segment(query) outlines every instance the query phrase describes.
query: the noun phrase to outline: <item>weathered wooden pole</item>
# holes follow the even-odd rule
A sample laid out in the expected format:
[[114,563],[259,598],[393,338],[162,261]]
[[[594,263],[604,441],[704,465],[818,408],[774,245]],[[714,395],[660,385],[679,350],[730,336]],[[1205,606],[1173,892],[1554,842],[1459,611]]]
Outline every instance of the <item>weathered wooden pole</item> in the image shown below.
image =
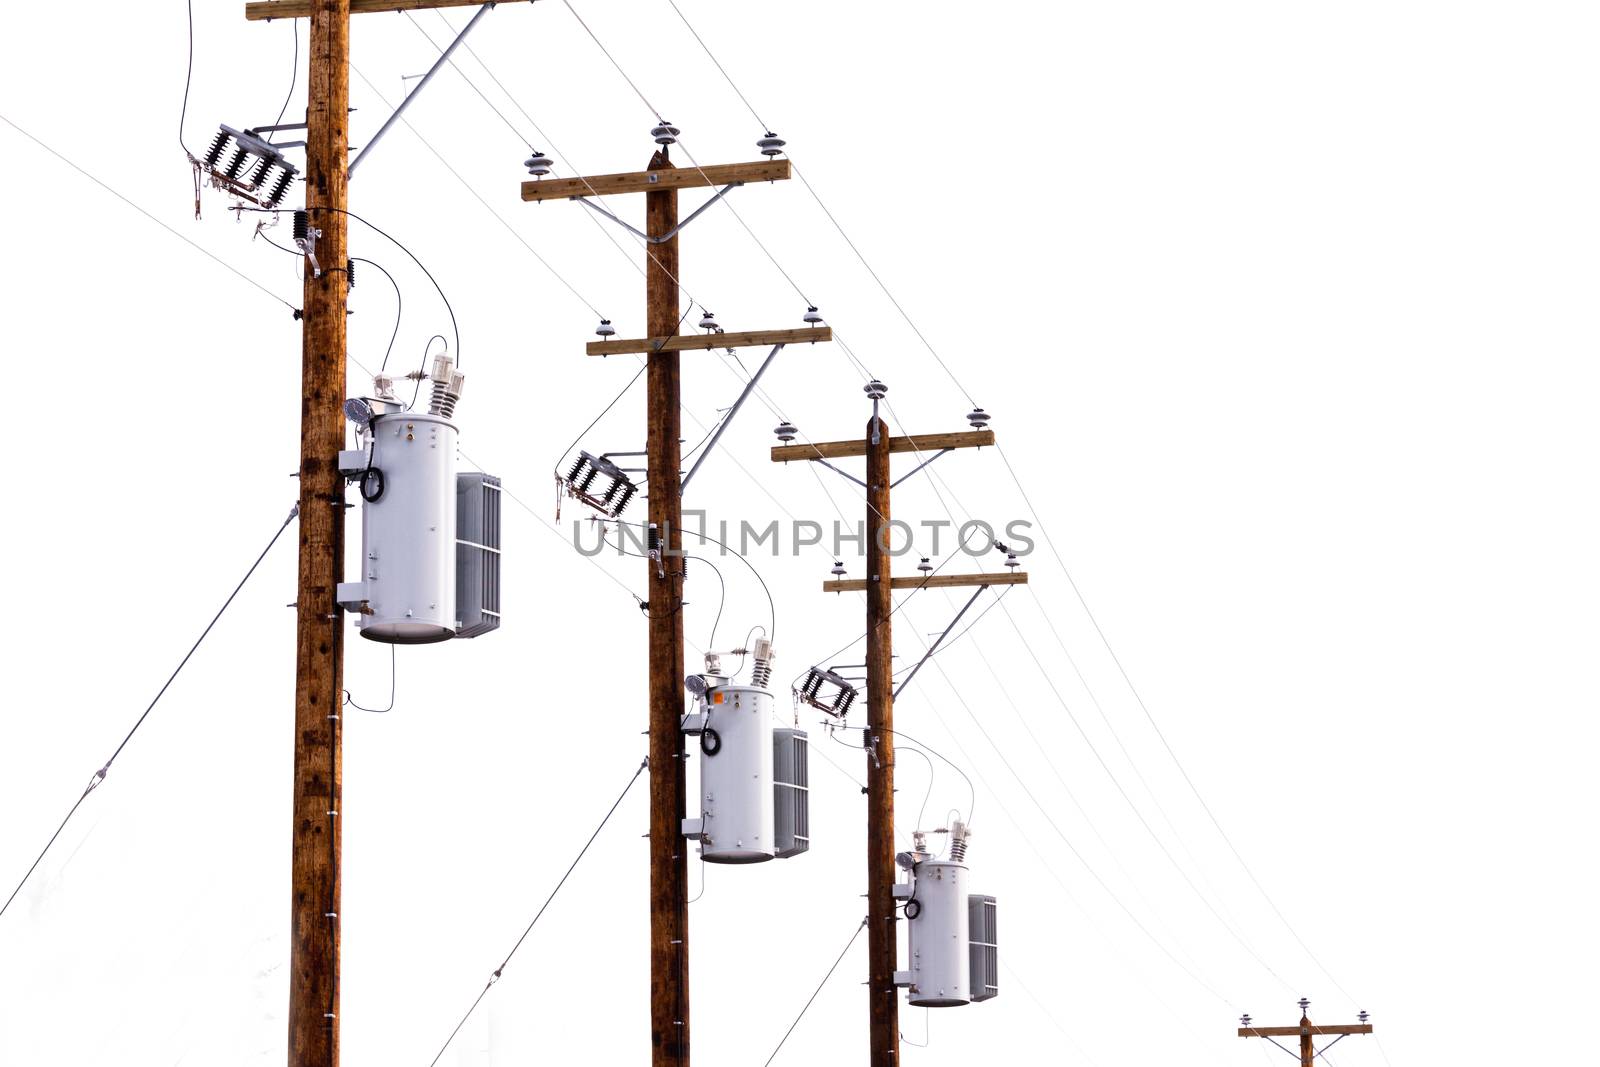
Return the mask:
[[[684,656],[680,470],[680,354],[660,349],[647,354],[647,443],[648,511],[652,542],[659,536],[660,552],[648,564],[650,818],[651,1018],[653,1067],[686,1067],[690,1058],[687,844],[680,825],[685,812],[686,778],[682,733]],[[676,237],[646,245],[647,332],[653,339],[677,335],[679,326],[678,241]],[[677,189],[662,189],[646,192],[646,233],[659,238],[678,226]],[[648,164],[651,171],[673,169],[664,146]]]
[[315,247],[322,273],[314,277],[308,261],[304,286],[297,640],[293,775],[292,892],[287,1063],[292,1067],[336,1067],[339,1061],[340,871],[341,730],[343,625],[335,594],[343,572],[344,488],[337,461],[345,436],[342,406],[346,395],[346,245],[349,0],[316,0],[310,13],[306,192],[309,227],[322,230]]
[[867,865],[870,1063],[874,1067],[898,1067],[899,1034],[897,990],[894,981],[897,959],[897,913],[892,891],[895,880],[894,809],[893,665],[891,632],[892,594],[890,543],[890,439],[886,423],[877,416],[876,407],[867,428],[867,486],[867,629],[866,652],[868,727],[863,737],[867,752]]

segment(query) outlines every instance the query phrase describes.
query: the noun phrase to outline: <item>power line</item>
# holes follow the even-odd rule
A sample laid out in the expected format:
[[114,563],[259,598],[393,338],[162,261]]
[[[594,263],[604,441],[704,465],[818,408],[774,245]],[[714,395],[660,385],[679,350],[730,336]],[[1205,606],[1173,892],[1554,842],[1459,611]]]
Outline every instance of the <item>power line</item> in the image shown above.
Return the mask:
[[299,309],[291,303],[220,258],[215,254],[173,228],[163,221],[4,115],[0,113],[0,120],[59,160],[171,234],[197,250],[243,280],[299,315]]
[[825,974],[795,1019],[764,1063],[763,1067],[769,1067],[835,971],[859,936],[862,930],[866,928],[867,920],[864,918],[857,926],[844,948]]
[[1033,504],[1003,449],[997,445],[996,449],[1025,504],[1035,516],[1040,532],[1085,614],[1127,687],[1170,758],[1211,823],[1245,873],[1279,920],[1309,958],[1347,999],[1355,1001],[1305,942],[1261,883],[1217,818],[1163,732],[1112,646],[1067,566],[1039,511]]
[[295,504],[259,555],[227,597],[190,648],[107,760],[93,775],[82,793],[72,805],[0,910],[0,917],[9,908],[75,813],[88,796],[104,781],[112,765],[170,687],[278,540],[283,532],[299,513]]
[[[793,172],[889,301],[950,379],[976,408],[976,402],[871,264],[805,176],[791,152],[785,147]],[[763,129],[770,129],[731,76],[678,6],[675,0],[668,0],[669,4],[733,90]]]
[[638,766],[619,795],[529,923],[456,1026],[428,1066],[435,1066],[491,988],[502,976],[503,972],[544,913],[611,818],[648,764],[648,759],[644,759]]
[[[400,120],[478,202],[520,243],[570,292],[599,318],[604,318],[595,305],[587,299],[535,249],[531,246],[449,162],[442,154],[420,135],[407,117],[402,115]],[[392,107],[387,98],[361,70],[352,64],[351,68],[386,107]]]
[[[1244,950],[1276,980],[1287,988],[1291,988],[1261,956],[1253,948],[1200,889],[1161,839],[1132,798],[1093,742],[1056,686],[1031,643],[1012,617],[1009,608],[1002,605],[1002,610],[1006,615],[1023,646],[1029,653],[1049,688],[1099,765],[1159,850],[1188,887],[1225,930],[1237,941]],[[929,476],[930,485],[952,524],[957,526],[955,515],[940,489],[944,483],[937,473],[930,471]],[[978,650],[978,654],[987,660],[987,656],[982,650],[981,644],[974,637],[974,645]],[[900,422],[891,407],[885,400],[885,406],[895,421]],[[920,459],[921,455],[920,449],[916,449],[913,440],[913,451]],[[1088,690],[1087,680],[1078,675],[1084,684]],[[1057,778],[1066,784],[1057,770]],[[1174,827],[1174,834],[1181,838]],[[963,504],[962,511],[968,511]],[[1052,770],[1055,764],[1051,760]],[[952,490],[950,494],[953,499],[954,495]],[[1109,720],[1106,721],[1109,728]],[[1116,736],[1113,728],[1113,735]]]

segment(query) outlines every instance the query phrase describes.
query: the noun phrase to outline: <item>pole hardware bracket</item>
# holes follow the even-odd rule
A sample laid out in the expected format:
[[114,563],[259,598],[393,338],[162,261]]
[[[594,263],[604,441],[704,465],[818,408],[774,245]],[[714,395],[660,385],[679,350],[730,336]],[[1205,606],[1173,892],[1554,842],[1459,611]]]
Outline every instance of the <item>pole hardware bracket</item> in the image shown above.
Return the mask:
[[587,196],[579,195],[569,198],[581,203],[625,229],[640,239],[650,244],[662,244],[673,239],[686,227],[710,207],[735,188],[744,185],[743,181],[736,181],[725,186],[665,234],[652,236],[636,228],[619,217],[608,209],[593,201]]

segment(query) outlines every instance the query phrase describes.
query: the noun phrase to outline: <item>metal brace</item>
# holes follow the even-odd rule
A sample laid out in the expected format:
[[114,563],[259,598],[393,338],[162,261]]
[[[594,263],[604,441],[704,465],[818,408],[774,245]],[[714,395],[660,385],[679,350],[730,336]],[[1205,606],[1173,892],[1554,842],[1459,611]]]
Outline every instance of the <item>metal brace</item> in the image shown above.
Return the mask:
[[649,244],[660,244],[672,239],[691,222],[733,189],[745,183],[735,182],[723,188],[664,235],[658,236],[651,236],[637,229],[600,204],[594,202],[585,195],[575,196],[571,198],[581,203],[626,229]]

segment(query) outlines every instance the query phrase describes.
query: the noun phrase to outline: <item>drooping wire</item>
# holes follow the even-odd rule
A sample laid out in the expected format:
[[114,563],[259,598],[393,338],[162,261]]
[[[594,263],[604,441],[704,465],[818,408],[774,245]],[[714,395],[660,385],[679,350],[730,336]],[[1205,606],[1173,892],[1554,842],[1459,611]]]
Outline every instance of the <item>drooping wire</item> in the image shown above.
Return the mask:
[[281,125],[289,104],[292,100],[298,77],[299,27],[299,20],[295,18],[287,19],[291,25],[293,37],[293,55],[291,67],[291,81],[278,117],[274,120],[274,125]]
[[561,455],[556,464],[555,471],[557,478],[561,477],[561,469],[567,458],[583,439],[598,423],[607,414],[619,403],[644,373],[649,364],[641,362],[639,370],[606,406],[602,410],[574,439],[571,444]]
[[[721,547],[729,555],[741,561],[757,580],[769,602],[770,630],[771,640],[776,641],[775,603],[770,589],[759,571],[741,554],[735,552],[723,542],[701,531],[683,530],[683,534],[697,537],[704,541]],[[608,521],[648,530],[648,523],[625,522],[616,518]]]
[[408,406],[407,410],[414,408],[419,398],[422,381],[427,375],[428,365],[431,353],[431,346],[434,340],[445,342],[448,351],[448,340],[441,335],[435,334],[430,337],[425,345],[418,377],[414,385],[414,397]]
[[397,683],[396,645],[391,642],[391,679],[390,692],[387,705],[383,709],[365,707],[355,702],[349,689],[343,689],[343,703],[360,711],[381,714],[391,712],[395,704]]
[[499,981],[512,958],[533,929],[618,808],[649,763],[647,757],[638,766],[619,795],[517,940],[441,1047],[428,1067],[435,1067],[493,985]]
[[352,262],[358,262],[365,263],[379,270],[390,282],[394,290],[397,303],[395,323],[384,357],[380,365],[380,374],[384,371],[393,349],[401,323],[403,308],[403,298],[401,290],[394,278],[383,266],[372,260],[361,257],[351,257]]
[[186,73],[178,129],[178,139],[180,146],[192,164],[196,159],[187,147],[185,140],[185,131],[187,107],[192,79],[194,56],[194,31],[193,0],[186,0],[188,44]]
[[[963,768],[925,743],[900,730],[877,727],[876,732],[888,733],[897,737],[903,737],[918,748],[938,758],[963,778],[969,789],[969,806],[966,814],[968,823],[974,822],[975,802],[975,788],[971,779]],[[849,730],[866,732],[875,728],[840,725],[837,729]]]
[[311,210],[332,211],[343,214],[361,223],[391,243],[410,258],[434,286],[449,315],[455,339],[454,349],[456,366],[460,368],[462,361],[462,354],[459,330],[454,310],[443,290],[433,275],[409,249],[397,239],[371,222],[353,212],[343,209],[321,206]]
[[137,732],[215,626],[299,512],[296,504],[260,553],[188,650],[111,755],[93,775],[82,793],[72,805],[0,910],[0,917],[9,908],[75,813],[84,801],[106,778],[111,766]]
[[714,650],[716,646],[716,633],[726,605],[726,582],[720,569],[706,557],[688,554],[685,558],[698,560],[711,568],[719,580],[719,605],[708,638],[707,647]]
[[296,306],[172,227],[25,129],[1,113],[0,120],[47,152],[145,217],[206,256],[227,270],[293,311],[298,311]]
[[867,924],[867,917],[863,917],[842,951],[827,971],[792,1023],[762,1067],[769,1067],[814,1002]]

